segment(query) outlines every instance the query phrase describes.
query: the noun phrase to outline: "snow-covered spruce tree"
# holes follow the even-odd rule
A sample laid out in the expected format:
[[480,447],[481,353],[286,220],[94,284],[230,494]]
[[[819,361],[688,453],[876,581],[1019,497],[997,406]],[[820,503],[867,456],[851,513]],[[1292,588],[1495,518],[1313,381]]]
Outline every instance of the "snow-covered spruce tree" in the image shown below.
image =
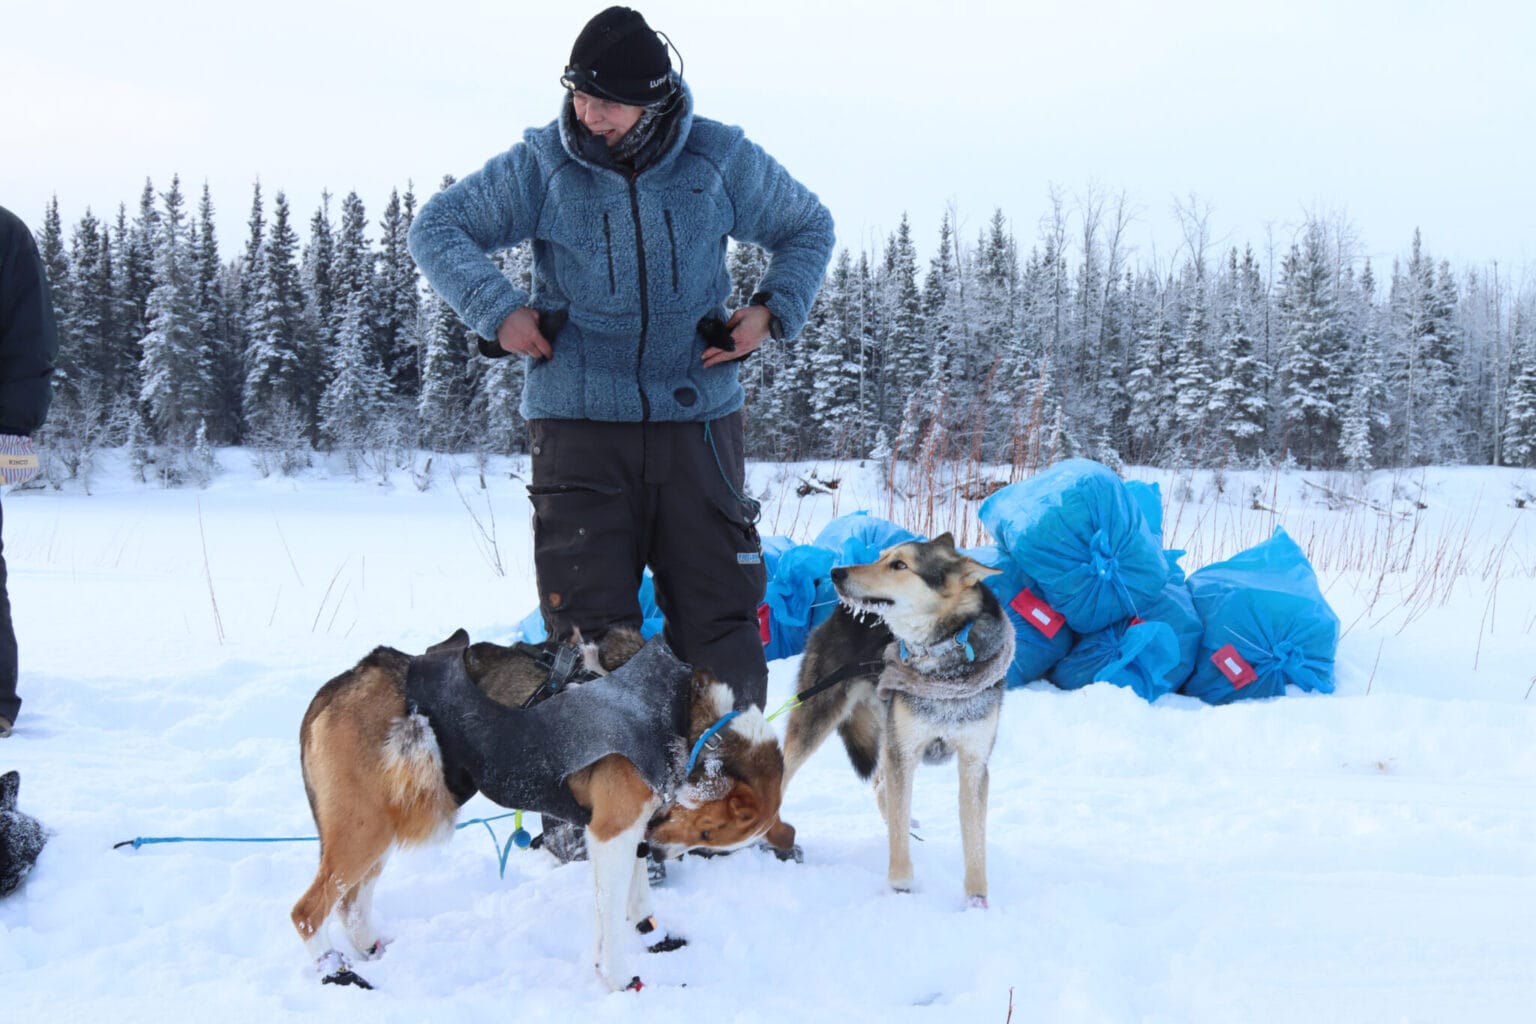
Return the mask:
[[1095,458],[1117,460],[1122,431],[1115,429],[1125,421],[1125,380],[1127,372],[1128,306],[1122,289],[1126,270],[1124,236],[1131,214],[1125,194],[1107,196],[1092,188],[1078,201],[1083,251],[1073,293],[1073,351],[1062,385],[1065,404],[1077,431],[1091,440],[1091,452]]
[[126,328],[133,342],[133,346],[126,356],[136,368],[140,362],[141,354],[138,350],[138,341],[148,332],[148,303],[150,294],[155,286],[155,244],[159,231],[158,225],[159,215],[156,203],[156,192],[150,179],[146,178],[144,188],[141,194],[138,214],[129,226],[122,256],[120,260],[124,297],[129,304],[129,314],[132,318]]
[[1468,269],[1462,279],[1461,298],[1457,304],[1456,324],[1459,406],[1456,413],[1465,441],[1465,456],[1475,464],[1499,465],[1502,461],[1502,437],[1509,389],[1512,349],[1509,283],[1496,262],[1484,273],[1475,268]]
[[415,213],[415,198],[409,184],[403,199],[397,190],[392,190],[381,221],[380,251],[377,263],[377,303],[376,316],[383,371],[394,396],[414,407],[421,390],[422,348],[419,272],[406,247],[406,237]]
[[198,346],[194,272],[188,236],[188,224],[178,174],[162,197],[163,211],[158,221],[155,243],[154,287],[149,296],[147,312],[149,330],[140,341],[141,360],[139,401],[143,404],[152,442],[173,452],[183,452],[191,446],[199,417],[193,418],[199,410],[194,407]]
[[1128,454],[1132,462],[1150,465],[1157,460],[1169,435],[1169,425],[1173,401],[1171,375],[1166,371],[1172,356],[1173,340],[1165,306],[1166,293],[1153,273],[1147,271],[1138,277],[1132,299],[1136,306],[1132,338],[1131,369],[1127,379],[1129,438]]
[[1017,298],[1020,274],[1017,246],[1001,210],[996,209],[976,249],[974,280],[976,315],[975,335],[978,377],[991,383],[984,391],[986,432],[983,441],[984,458],[1006,461],[1024,398],[1019,385],[1027,375],[1021,350]]
[[924,341],[925,381],[934,394],[953,398],[952,385],[956,374],[962,374],[962,335],[966,327],[957,308],[960,268],[957,262],[949,210],[941,218],[937,247],[924,276],[921,292],[920,335]]
[[50,287],[50,293],[56,325],[60,331],[68,330],[73,320],[71,302],[73,295],[71,262],[67,254],[57,196],[55,194],[45,208],[43,228],[36,236],[36,244]]
[[55,291],[68,290],[68,319],[59,321],[59,345],[53,378],[54,400],[74,410],[82,389],[93,386],[100,388],[102,372],[98,362],[106,356],[107,335],[114,313],[111,300],[110,257],[103,231],[104,227],[88,209],[72,232],[70,247],[71,274],[64,286],[50,280]]
[[1450,414],[1454,408],[1453,327],[1450,318],[1454,305],[1437,288],[1433,259],[1423,250],[1421,234],[1416,229],[1406,266],[1395,265],[1388,300],[1391,329],[1387,379],[1393,396],[1391,437],[1393,442],[1391,465],[1418,465],[1436,462],[1458,447]]
[[422,313],[426,326],[426,341],[420,394],[417,406],[417,420],[420,426],[419,442],[428,449],[443,452],[460,451],[469,445],[475,432],[470,428],[470,362],[473,343],[470,331],[448,304],[430,289],[425,298]]
[[354,291],[347,298],[339,331],[330,350],[328,362],[328,383],[320,402],[320,432],[324,444],[345,455],[349,467],[355,475],[361,469],[364,451],[373,445],[389,401],[389,385],[381,368],[375,363],[369,347],[364,296]]
[[1516,304],[1510,332],[1513,340],[1502,450],[1503,463],[1510,466],[1536,467],[1536,319],[1527,305]]
[[336,243],[330,217],[331,193],[322,190],[321,203],[310,219],[309,236],[302,253],[301,263],[303,284],[316,326],[316,341],[322,353],[329,349],[344,311],[338,311],[335,281]]
[[147,483],[147,471],[152,462],[150,429],[139,407],[134,405],[128,415],[128,426],[125,446],[128,465],[133,476],[140,483]]
[[1218,287],[1218,336],[1216,344],[1215,379],[1212,385],[1210,403],[1211,422],[1240,462],[1247,462],[1256,456],[1262,441],[1269,410],[1268,397],[1269,369],[1257,353],[1257,343],[1252,331],[1253,305],[1264,301],[1251,248],[1246,251],[1240,266],[1235,247],[1229,251],[1226,268]]
[[[305,304],[296,257],[298,240],[289,222],[289,206],[281,190],[275,196],[273,220],[262,249],[255,298],[248,311],[246,363],[242,403],[249,431],[273,445],[286,446],[296,418],[312,445],[316,433],[316,382],[307,374],[309,338],[305,337]],[[283,464],[292,465],[294,460],[285,457]]]
[[[848,356],[848,340],[843,336],[841,320],[846,311],[838,309],[845,297],[835,276],[825,281],[812,306],[805,328],[794,346],[794,354],[806,369],[805,405],[807,426],[803,439],[805,454],[814,458],[836,457],[857,452],[857,420],[851,415],[856,398],[858,364]],[[844,286],[851,283],[851,264],[845,249],[842,262],[849,273],[841,282]],[[774,414],[793,417],[795,410],[780,408]]]
[[1279,399],[1284,445],[1303,466],[1314,467],[1333,465],[1338,458],[1345,344],[1343,324],[1339,312],[1334,269],[1328,258],[1329,247],[1322,224],[1313,220],[1306,226],[1300,246],[1294,245],[1283,262],[1280,289],[1280,332]]
[[830,426],[832,419],[837,421],[835,433],[842,435],[833,448],[839,454],[865,452],[873,442],[877,428],[871,391],[864,304],[869,291],[868,284],[860,275],[868,269],[867,260],[856,268],[848,251],[844,248],[835,261],[832,272],[823,285],[823,301],[826,311],[826,333],[821,350],[832,358],[815,372],[817,376],[831,375],[831,382],[818,381],[818,386],[831,385],[824,393],[821,420]]
[[206,488],[218,472],[218,462],[208,435],[207,424],[199,423],[192,447],[186,461],[188,478],[199,488]]
[[1210,412],[1212,385],[1207,353],[1210,343],[1210,315],[1203,261],[1196,261],[1187,267],[1182,294],[1184,298],[1183,326],[1177,337],[1172,358],[1173,387],[1171,424],[1173,446],[1184,455],[1186,462],[1203,463],[1203,447],[1215,448],[1206,434]]
[[212,443],[232,443],[239,437],[240,353],[233,298],[225,291],[231,275],[221,263],[210,188],[204,183],[192,245],[194,293],[193,303],[197,334],[197,358],[191,404],[200,426]]
[[[887,331],[881,340],[882,356],[882,386],[887,394],[898,397],[896,401],[887,402],[884,411],[885,423],[893,435],[903,439],[908,410],[904,404],[905,398],[925,381],[928,361],[922,334],[921,297],[918,281],[917,257],[908,219],[904,212],[897,230],[888,240],[878,278],[878,301],[884,312]],[[911,452],[898,451],[897,458],[907,457]]]
[[356,293],[360,296],[370,352],[382,367],[382,353],[374,338],[377,319],[375,271],[377,256],[370,247],[366,236],[367,220],[365,207],[356,192],[352,191],[342,200],[341,219],[334,233],[334,255],[332,265],[332,295],[330,337],[339,335],[349,296]]
[[1341,412],[1340,453],[1347,467],[1358,472],[1374,468],[1385,439],[1389,420],[1380,324],[1374,300],[1375,280],[1368,260],[1358,280],[1347,270],[1344,277],[1342,314],[1347,338],[1347,354],[1344,361],[1348,391]]

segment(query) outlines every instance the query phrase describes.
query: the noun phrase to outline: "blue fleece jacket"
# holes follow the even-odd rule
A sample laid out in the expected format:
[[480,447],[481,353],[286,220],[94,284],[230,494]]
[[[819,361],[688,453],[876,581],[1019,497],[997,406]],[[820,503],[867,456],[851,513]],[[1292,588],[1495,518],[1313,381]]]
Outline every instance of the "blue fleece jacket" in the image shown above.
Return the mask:
[[[726,316],[731,283],[726,265],[727,237],[760,245],[771,254],[768,269],[757,287],[789,339],[799,333],[822,281],[834,242],[832,217],[818,199],[737,128],[693,115],[692,96],[684,85],[678,129],[656,160],[635,175],[583,159],[567,116],[525,133],[523,141],[425,203],[409,232],[409,249],[432,287],[483,337],[493,338],[505,317],[526,304],[540,311],[547,326],[552,312],[568,314],[559,330],[546,330],[554,353],[549,360],[530,359],[520,411],[524,417],[613,421],[708,421],[736,411],[744,400],[735,361],[705,369],[699,359],[707,345],[695,328],[705,315]],[[532,239],[533,279],[531,295],[508,282],[486,254]]]

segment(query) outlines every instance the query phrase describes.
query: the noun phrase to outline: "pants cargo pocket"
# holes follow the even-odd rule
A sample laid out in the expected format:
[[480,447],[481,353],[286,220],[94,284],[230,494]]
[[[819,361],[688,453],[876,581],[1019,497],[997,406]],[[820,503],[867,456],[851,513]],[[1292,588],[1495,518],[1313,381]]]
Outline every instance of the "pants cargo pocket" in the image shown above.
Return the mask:
[[542,613],[552,636],[565,636],[574,628],[594,633],[620,623],[639,626],[640,614],[637,593],[641,572],[636,562],[634,516],[622,491],[617,488],[563,485],[551,487],[529,487],[529,496],[534,510],[535,562]]

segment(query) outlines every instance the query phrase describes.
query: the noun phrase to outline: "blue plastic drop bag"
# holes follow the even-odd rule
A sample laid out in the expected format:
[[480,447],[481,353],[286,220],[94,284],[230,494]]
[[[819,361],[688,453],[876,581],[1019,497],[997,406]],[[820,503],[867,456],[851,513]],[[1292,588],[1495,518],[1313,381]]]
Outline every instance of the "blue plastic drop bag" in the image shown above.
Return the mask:
[[829,522],[812,542],[816,546],[831,550],[835,557],[834,566],[844,566],[865,564],[876,561],[883,550],[900,543],[922,539],[917,535],[886,520],[869,515],[867,510],[841,515]]
[[1001,548],[1042,585],[1043,596],[1077,633],[1091,633],[1137,616],[1165,584],[1169,569],[1158,536],[1150,527],[1138,500],[1108,467],[1088,459],[1068,459],[1030,478],[1003,488],[982,502],[978,515]]
[[1014,629],[1016,642],[1014,658],[1006,678],[1007,688],[1017,688],[1044,677],[1059,660],[1072,648],[1074,635],[1064,623],[1054,623],[1048,613],[1026,619],[1019,607],[1031,607],[1021,595],[1038,594],[1039,585],[1020,569],[1017,563],[996,545],[987,545],[962,552],[981,563],[1001,571],[983,581],[993,591]]
[[1283,695],[1288,684],[1323,693],[1334,691],[1333,672],[1339,633],[1339,619],[1322,595],[1314,571],[1302,549],[1278,526],[1271,538],[1228,559],[1196,570],[1188,578],[1190,596],[1204,626],[1193,673],[1182,691],[1213,704]]

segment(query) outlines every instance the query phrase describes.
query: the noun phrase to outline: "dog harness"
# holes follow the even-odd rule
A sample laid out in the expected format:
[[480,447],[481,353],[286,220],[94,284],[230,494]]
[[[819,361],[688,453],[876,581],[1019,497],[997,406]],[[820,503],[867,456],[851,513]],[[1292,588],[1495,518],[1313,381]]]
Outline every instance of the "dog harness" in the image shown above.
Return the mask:
[[446,783],[461,804],[479,791],[500,805],[547,814],[585,826],[591,813],[576,802],[564,782],[574,773],[613,753],[624,757],[636,767],[654,791],[670,795],[683,776],[692,674],[661,639],[653,639],[630,661],[607,676],[564,688],[529,708],[508,708],[488,698],[465,671],[462,648],[433,652],[411,659],[406,681],[407,705],[427,718],[438,740]]
[[999,613],[972,620],[955,636],[927,645],[911,644],[898,640],[886,647],[884,667],[877,684],[877,693],[884,698],[898,691],[912,697],[938,701],[966,701],[1003,684],[1015,653],[1015,637],[1011,623]]

